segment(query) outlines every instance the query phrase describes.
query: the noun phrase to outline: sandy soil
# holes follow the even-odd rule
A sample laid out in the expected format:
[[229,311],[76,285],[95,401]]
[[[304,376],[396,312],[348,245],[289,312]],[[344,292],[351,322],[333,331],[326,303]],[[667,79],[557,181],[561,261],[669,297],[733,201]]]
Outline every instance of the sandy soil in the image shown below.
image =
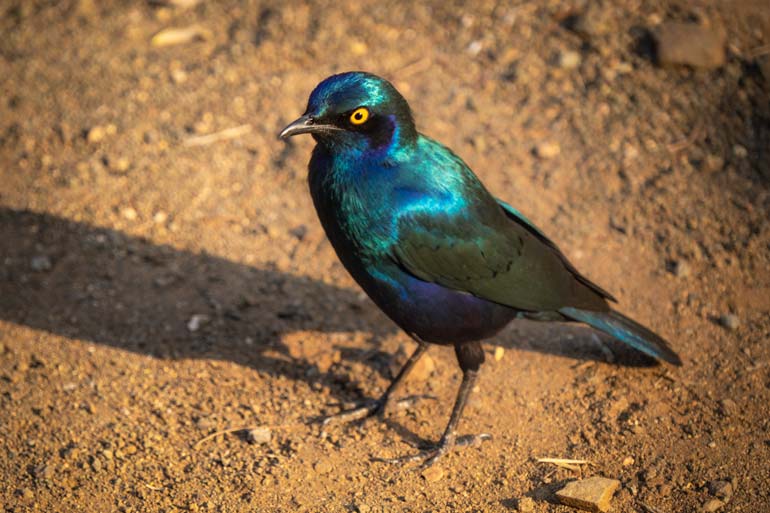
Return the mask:
[[[621,480],[613,512],[770,511],[770,103],[770,14],[764,2],[622,0],[594,3],[591,35],[575,32],[584,4],[560,1],[463,3],[207,1],[187,10],[129,1],[0,1],[0,511],[360,511],[572,511],[557,503],[553,492],[570,479],[598,474]],[[276,141],[276,131],[303,111],[308,93],[325,75],[351,69],[366,69],[392,79],[412,104],[420,129],[456,149],[494,193],[518,207],[560,244],[579,269],[620,298],[621,309],[667,337],[686,362],[680,370],[659,366],[581,326],[513,324],[489,343],[489,357],[461,430],[494,434],[492,442],[447,456],[431,475],[372,461],[409,452],[415,440],[435,440],[444,426],[460,377],[451,350],[437,347],[404,392],[436,396],[386,420],[330,429],[325,437],[311,421],[353,402],[377,396],[413,346],[358,290],[330,249],[310,203],[305,177],[312,140]],[[714,71],[656,65],[649,32],[666,20],[695,21],[727,30],[728,62]],[[170,47],[150,44],[161,29],[196,26],[197,39]],[[536,462],[537,457],[583,458],[593,463],[574,471]],[[257,428],[204,439],[221,429]]]

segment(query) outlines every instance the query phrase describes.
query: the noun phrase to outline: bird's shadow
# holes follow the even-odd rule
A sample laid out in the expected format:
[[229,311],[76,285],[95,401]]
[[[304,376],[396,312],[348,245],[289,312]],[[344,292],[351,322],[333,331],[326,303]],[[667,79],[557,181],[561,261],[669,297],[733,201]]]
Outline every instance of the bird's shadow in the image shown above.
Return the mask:
[[[77,222],[50,214],[0,207],[0,239],[3,244],[0,265],[0,319],[69,338],[78,339],[160,358],[176,359],[205,358],[228,360],[270,375],[279,375],[310,383],[323,382],[340,402],[360,399],[361,392],[347,386],[353,378],[337,365],[320,367],[312,355],[335,347],[318,348],[308,356],[294,354],[284,341],[287,335],[303,331],[340,334],[364,334],[370,345],[361,349],[360,343],[338,347],[344,361],[358,361],[390,379],[389,355],[381,350],[381,341],[398,331],[359,290],[335,286],[312,278],[288,274],[270,266],[260,268],[204,253],[195,253],[156,243],[118,231]],[[606,356],[590,342],[578,344],[564,338],[560,328],[535,326],[530,323],[503,333],[495,343],[580,359],[606,361]],[[613,348],[616,365],[646,365],[650,362],[632,351]],[[587,330],[578,338],[584,341],[591,336]]]

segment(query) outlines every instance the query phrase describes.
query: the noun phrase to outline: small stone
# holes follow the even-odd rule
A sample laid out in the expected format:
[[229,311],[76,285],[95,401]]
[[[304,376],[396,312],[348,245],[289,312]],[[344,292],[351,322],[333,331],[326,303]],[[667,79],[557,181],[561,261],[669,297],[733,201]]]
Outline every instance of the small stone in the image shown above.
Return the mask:
[[733,146],[733,152],[734,156],[740,159],[744,159],[748,157],[748,150],[743,146],[739,144],[737,144]]
[[52,269],[52,263],[49,257],[45,255],[39,255],[32,258],[30,262],[31,269],[37,272],[42,272],[47,271]]
[[494,350],[494,357],[495,361],[501,361],[504,356],[504,352],[505,352],[504,348],[501,346],[496,346]]
[[168,218],[168,216],[165,212],[161,211],[157,211],[153,216],[153,222],[156,224],[162,224],[166,222]]
[[126,172],[130,167],[130,162],[126,157],[122,157],[115,159],[109,159],[109,165],[110,169],[117,172],[122,173]]
[[136,220],[138,218],[138,214],[136,210],[134,208],[130,207],[126,207],[121,210],[121,216],[127,220],[132,221]]
[[738,411],[738,407],[734,400],[727,398],[729,399],[724,399],[719,402],[719,407],[720,413],[724,416],[730,416],[735,415]]
[[25,500],[30,500],[34,499],[34,494],[31,489],[27,488],[22,488],[24,489],[17,490],[17,494],[23,498]]
[[360,41],[353,41],[350,47],[351,52],[353,55],[360,56],[366,54],[368,50],[368,48],[366,44]]
[[106,134],[104,128],[97,125],[88,130],[86,138],[89,143],[95,144],[100,142],[104,139]]
[[731,314],[723,314],[719,319],[719,323],[729,331],[735,331],[740,325],[740,319],[736,315],[729,313]]
[[731,482],[726,480],[715,480],[708,483],[709,493],[714,496],[726,502],[729,501],[733,493],[733,487]]
[[716,172],[721,171],[724,167],[725,162],[723,158],[719,155],[714,154],[710,154],[706,156],[704,164],[705,164],[705,169],[710,172]]
[[436,482],[442,479],[444,475],[444,472],[442,468],[436,465],[429,467],[424,470],[421,475],[427,482],[431,483]]
[[717,68],[724,64],[726,57],[725,47],[726,35],[723,31],[717,31],[710,28],[693,23],[665,22],[654,33],[657,44],[657,55],[659,63],[663,65],[686,65],[703,68]]
[[186,71],[182,69],[175,69],[171,71],[171,78],[174,84],[181,84],[187,81],[188,75]]
[[532,513],[535,509],[535,505],[534,500],[530,497],[524,497],[519,499],[517,503],[517,511],[524,513]]
[[332,469],[332,466],[327,460],[323,460],[318,462],[314,465],[314,470],[319,474],[325,474],[329,473]]
[[31,473],[35,479],[40,480],[51,480],[54,473],[52,465],[41,464],[33,468]]
[[560,153],[560,147],[558,143],[554,142],[550,142],[546,141],[538,144],[535,148],[535,154],[539,157],[543,159],[549,159],[558,156]]
[[270,428],[265,426],[261,426],[256,428],[248,430],[246,435],[248,443],[257,444],[266,444],[270,443],[272,436],[272,432]]
[[671,270],[674,275],[678,278],[685,278],[691,275],[691,268],[688,262],[681,260],[677,261],[673,262]]
[[635,459],[633,457],[629,456],[625,458],[624,459],[622,463],[623,466],[630,466],[634,464],[635,463]]
[[581,65],[582,58],[579,52],[571,50],[561,52],[559,59],[559,66],[564,69],[574,69]]
[[607,34],[611,31],[610,22],[610,14],[611,10],[599,3],[589,2],[587,9],[576,18],[571,28],[577,33],[587,39]]
[[194,332],[198,331],[201,327],[209,321],[209,317],[204,314],[193,314],[187,324],[187,328],[189,332]]
[[725,505],[725,503],[718,499],[711,499],[702,505],[701,511],[708,513],[712,513],[717,511]]
[[621,483],[617,480],[596,476],[593,477],[568,483],[564,488],[556,492],[557,497],[561,503],[570,506],[592,512],[607,512],[610,506],[610,499]]

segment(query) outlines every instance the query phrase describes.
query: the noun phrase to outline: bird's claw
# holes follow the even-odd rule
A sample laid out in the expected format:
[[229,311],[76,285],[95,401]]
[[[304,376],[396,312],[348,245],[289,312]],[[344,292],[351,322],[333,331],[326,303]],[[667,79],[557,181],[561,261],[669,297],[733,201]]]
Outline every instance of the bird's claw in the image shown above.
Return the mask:
[[458,437],[452,441],[451,439],[443,439],[437,444],[423,448],[418,453],[394,458],[373,458],[376,461],[393,464],[401,464],[415,462],[422,462],[416,469],[422,470],[431,466],[443,456],[453,449],[461,447],[475,447],[479,446],[485,441],[492,439],[492,435],[485,433],[474,435],[465,435]]

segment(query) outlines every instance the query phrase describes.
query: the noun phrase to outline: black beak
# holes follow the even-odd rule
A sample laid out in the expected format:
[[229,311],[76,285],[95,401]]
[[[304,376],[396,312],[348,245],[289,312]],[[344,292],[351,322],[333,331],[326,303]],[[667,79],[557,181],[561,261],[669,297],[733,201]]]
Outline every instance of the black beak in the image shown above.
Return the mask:
[[288,125],[279,133],[278,138],[284,140],[292,136],[307,133],[315,133],[332,131],[339,129],[333,125],[317,124],[312,116],[308,115],[304,115],[299,118]]

